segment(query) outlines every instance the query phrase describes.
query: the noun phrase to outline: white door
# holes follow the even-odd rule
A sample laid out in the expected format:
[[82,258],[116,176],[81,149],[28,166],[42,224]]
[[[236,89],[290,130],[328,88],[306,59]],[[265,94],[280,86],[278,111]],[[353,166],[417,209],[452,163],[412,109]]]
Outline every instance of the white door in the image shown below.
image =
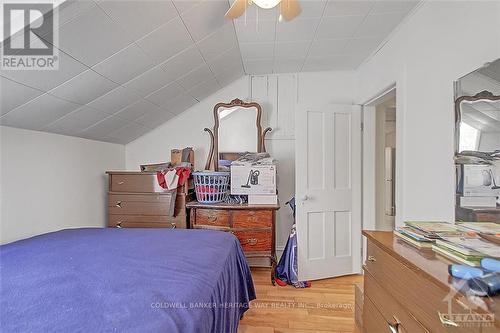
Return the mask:
[[298,243],[298,262],[299,280],[311,280],[357,273],[361,271],[361,110],[359,106],[349,105],[327,105],[323,107],[298,107],[296,117],[296,188],[297,210],[296,220]]

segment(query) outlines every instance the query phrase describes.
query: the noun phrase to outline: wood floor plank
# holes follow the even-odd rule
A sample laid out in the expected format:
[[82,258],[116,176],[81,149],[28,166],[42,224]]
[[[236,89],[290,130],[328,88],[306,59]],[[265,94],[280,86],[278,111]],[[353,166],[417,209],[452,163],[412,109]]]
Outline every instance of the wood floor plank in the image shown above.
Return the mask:
[[311,288],[297,289],[291,286],[281,287],[271,285],[269,278],[269,270],[264,268],[253,268],[252,274],[257,295],[257,299],[251,302],[250,308],[245,314],[240,323],[238,333],[291,333],[334,332],[357,333],[361,331],[355,326],[354,317],[354,284],[362,283],[363,277],[359,275],[353,275],[336,278],[314,281]]

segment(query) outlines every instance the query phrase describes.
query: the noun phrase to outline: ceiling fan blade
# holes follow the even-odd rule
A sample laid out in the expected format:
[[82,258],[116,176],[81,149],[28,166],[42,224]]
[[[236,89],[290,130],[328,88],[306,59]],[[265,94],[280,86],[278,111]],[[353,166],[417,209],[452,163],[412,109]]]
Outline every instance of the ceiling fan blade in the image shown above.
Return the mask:
[[286,20],[284,21],[289,21],[296,17],[300,14],[302,10],[298,0],[282,0],[280,4],[280,6],[281,16]]
[[229,10],[226,12],[225,17],[231,19],[235,19],[241,16],[245,11],[247,6],[247,1],[249,0],[234,0],[234,1]]

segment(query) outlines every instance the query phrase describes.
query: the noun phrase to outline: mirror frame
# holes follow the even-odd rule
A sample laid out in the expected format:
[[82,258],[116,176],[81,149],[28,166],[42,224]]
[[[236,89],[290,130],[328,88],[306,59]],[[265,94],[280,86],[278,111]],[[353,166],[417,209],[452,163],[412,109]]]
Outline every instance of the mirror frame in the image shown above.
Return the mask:
[[257,152],[260,153],[266,151],[264,139],[268,132],[272,131],[272,127],[268,127],[262,131],[261,121],[262,115],[262,107],[257,102],[251,102],[247,103],[237,98],[228,103],[221,102],[216,104],[213,109],[214,123],[213,129],[205,128],[203,130],[209,133],[211,141],[211,145],[205,166],[205,170],[210,170],[213,163],[213,170],[218,172],[219,150],[219,141],[218,131],[220,122],[219,119],[219,109],[223,108],[240,107],[246,109],[256,108],[256,112]]
[[479,101],[481,100],[496,101],[500,100],[500,95],[496,95],[486,90],[480,92],[473,96],[469,96],[465,95],[456,98],[455,103],[455,155],[460,154],[459,150],[460,136],[461,109],[460,108],[462,102],[467,101]]

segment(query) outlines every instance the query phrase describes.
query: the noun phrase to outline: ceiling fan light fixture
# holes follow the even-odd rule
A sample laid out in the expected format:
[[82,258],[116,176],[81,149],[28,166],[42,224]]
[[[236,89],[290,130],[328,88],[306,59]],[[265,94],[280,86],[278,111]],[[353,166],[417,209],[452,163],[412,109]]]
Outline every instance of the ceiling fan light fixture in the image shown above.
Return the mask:
[[253,3],[257,5],[259,7],[265,9],[270,9],[275,7],[282,1],[280,0],[253,0]]

